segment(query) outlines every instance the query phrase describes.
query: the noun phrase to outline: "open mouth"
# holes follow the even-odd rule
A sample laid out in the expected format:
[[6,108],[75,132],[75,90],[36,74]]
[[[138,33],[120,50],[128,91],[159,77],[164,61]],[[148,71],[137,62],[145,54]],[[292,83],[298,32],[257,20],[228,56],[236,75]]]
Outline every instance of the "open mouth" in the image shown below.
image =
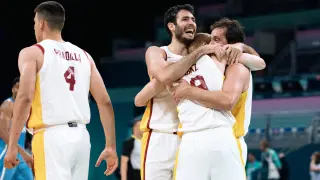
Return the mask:
[[190,29],[188,30],[186,30],[185,33],[188,34],[193,35],[194,34],[194,30]]

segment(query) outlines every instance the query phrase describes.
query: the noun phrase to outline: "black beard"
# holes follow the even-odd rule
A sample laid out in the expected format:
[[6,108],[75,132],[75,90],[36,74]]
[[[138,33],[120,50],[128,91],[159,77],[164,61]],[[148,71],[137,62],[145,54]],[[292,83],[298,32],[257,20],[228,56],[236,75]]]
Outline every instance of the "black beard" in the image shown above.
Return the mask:
[[194,40],[192,39],[183,38],[183,33],[184,33],[181,28],[177,27],[175,34],[177,40],[182,43],[186,45],[187,46]]

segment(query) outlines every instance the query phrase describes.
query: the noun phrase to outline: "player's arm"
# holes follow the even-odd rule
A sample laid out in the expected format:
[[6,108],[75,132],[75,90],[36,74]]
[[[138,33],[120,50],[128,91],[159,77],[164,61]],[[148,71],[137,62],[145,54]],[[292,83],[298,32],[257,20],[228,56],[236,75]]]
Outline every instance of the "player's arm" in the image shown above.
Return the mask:
[[[254,56],[260,57],[258,53],[251,47],[242,43],[237,43],[233,44],[229,44],[225,46],[225,47],[227,54],[229,54],[229,59],[230,59],[230,57],[239,56],[240,56],[239,59],[239,62],[243,64],[249,68],[250,70],[255,71],[261,70],[265,68],[266,66],[265,61],[261,58],[250,58],[249,56],[249,59],[243,58],[241,58],[242,53],[239,52],[241,52],[250,54]],[[235,62],[233,61],[227,60],[229,61],[228,64],[232,64]],[[231,52],[232,49],[238,49],[237,51]],[[238,59],[238,58],[231,58],[231,59]],[[234,52],[238,52],[239,53],[234,53]]]
[[189,86],[187,91],[185,91],[185,95],[186,99],[198,101],[206,107],[215,109],[220,110],[231,110],[234,106],[238,100],[245,86],[245,82],[247,81],[250,76],[249,71],[244,65],[240,64],[229,65],[225,73],[226,77],[224,83],[222,91],[210,91],[201,89],[197,87]]
[[161,92],[165,89],[165,86],[158,81],[157,79],[153,78],[149,83],[145,85],[143,89],[135,96],[135,106],[140,107],[146,106],[149,100]]
[[174,82],[181,78],[196,61],[203,55],[213,53],[212,45],[207,45],[197,49],[185,57],[180,60],[176,62],[171,64],[166,62],[166,54],[164,50],[158,47],[154,46],[149,47],[147,50],[145,55],[146,61],[150,75],[155,78],[161,83],[168,85],[170,85]]
[[[9,144],[9,139],[10,125],[10,121],[12,117],[13,109],[13,103],[9,101],[5,101],[1,106],[0,125],[0,138],[7,144]],[[31,167],[32,158],[23,148],[18,145],[18,151],[21,155],[27,164]]]
[[112,103],[101,76],[95,65],[94,61],[90,58],[91,68],[90,89],[90,91],[97,104],[100,116],[101,123],[102,123],[105,135],[106,144],[106,148],[110,149],[114,151],[116,150],[115,130],[114,113]]
[[240,58],[239,62],[241,63],[250,69],[250,70],[255,71],[261,70],[265,68],[266,66],[265,62],[261,57],[247,53],[242,53],[240,57]]
[[12,102],[6,101],[4,102],[3,102],[1,106],[0,117],[0,137],[7,145],[9,142],[9,136],[10,122],[12,114],[13,106]]
[[251,47],[245,44],[243,44],[243,52],[246,53],[251,54],[257,56],[261,57],[260,56],[252,47]]
[[127,156],[123,156],[122,154],[121,159],[121,163],[120,170],[121,180],[127,180],[127,173],[128,169],[129,157]]
[[18,140],[24,125],[28,119],[31,107],[32,101],[33,101],[36,82],[37,66],[37,60],[42,56],[42,52],[39,48],[35,46],[31,46],[23,49],[20,52],[18,60],[18,64],[20,73],[20,78],[19,91],[15,100],[13,111],[13,115],[11,129],[10,133],[9,148],[17,147]]

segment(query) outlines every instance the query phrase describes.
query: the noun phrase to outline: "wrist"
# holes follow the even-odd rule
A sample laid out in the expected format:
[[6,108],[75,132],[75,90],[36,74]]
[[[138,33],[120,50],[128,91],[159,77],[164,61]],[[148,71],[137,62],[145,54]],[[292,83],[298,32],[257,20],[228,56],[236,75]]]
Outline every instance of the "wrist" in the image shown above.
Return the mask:
[[111,151],[116,151],[116,146],[114,145],[106,145],[105,148],[106,150]]
[[188,88],[186,91],[185,95],[186,99],[191,100],[193,96],[193,95],[195,92],[194,93],[195,88],[193,88],[190,84]]
[[202,46],[200,47],[196,50],[194,51],[196,56],[197,61],[201,56],[208,54],[207,53],[207,47],[206,46]]

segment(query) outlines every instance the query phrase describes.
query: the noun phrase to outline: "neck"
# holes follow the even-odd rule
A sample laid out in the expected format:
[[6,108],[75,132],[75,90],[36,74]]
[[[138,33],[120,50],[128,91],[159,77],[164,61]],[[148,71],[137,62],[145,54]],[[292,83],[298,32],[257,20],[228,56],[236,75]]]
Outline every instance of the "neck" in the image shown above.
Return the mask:
[[186,45],[179,41],[174,37],[172,37],[172,41],[171,42],[168,46],[169,50],[173,53],[175,54],[184,56],[188,54]]
[[43,40],[49,39],[52,40],[60,42],[64,42],[64,40],[62,38],[61,32],[59,31],[56,31],[52,32],[44,32],[43,35]]

